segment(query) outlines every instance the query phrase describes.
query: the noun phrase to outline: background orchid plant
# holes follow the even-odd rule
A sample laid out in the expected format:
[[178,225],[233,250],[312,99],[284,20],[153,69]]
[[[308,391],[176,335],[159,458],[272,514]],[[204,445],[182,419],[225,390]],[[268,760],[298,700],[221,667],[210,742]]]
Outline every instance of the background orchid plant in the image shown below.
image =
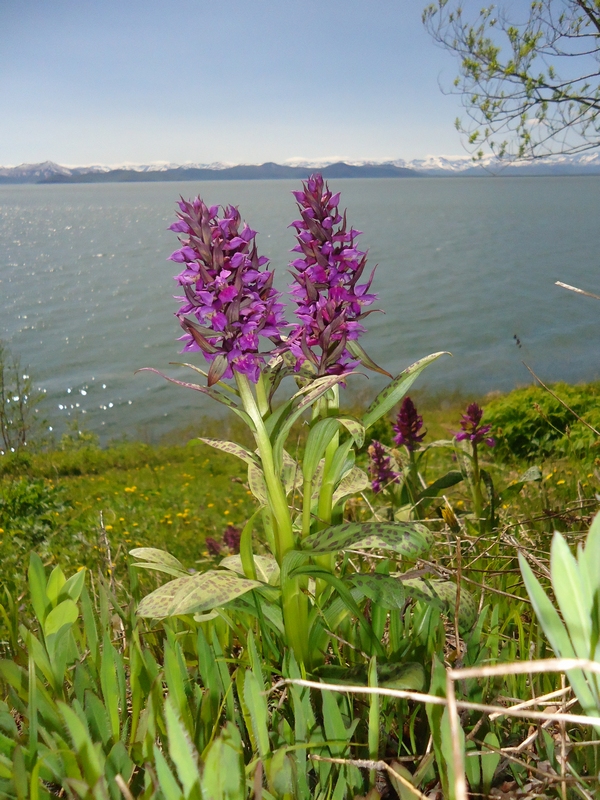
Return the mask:
[[[208,373],[193,364],[184,365],[207,377],[206,384],[167,379],[210,396],[243,418],[253,437],[254,449],[238,443],[202,438],[202,442],[238,457],[248,465],[248,484],[259,506],[242,531],[239,554],[226,557],[217,568],[193,575],[168,553],[147,547],[130,551],[138,566],[168,573],[175,578],[144,597],[136,613],[147,618],[183,617],[200,624],[214,622],[230,642],[254,628],[277,656],[287,647],[302,670],[322,669],[333,640],[340,660],[357,658],[356,651],[384,661],[402,649],[399,615],[395,615],[387,654],[381,640],[389,610],[403,607],[406,597],[432,596],[432,585],[417,579],[403,581],[400,568],[414,562],[432,543],[430,530],[417,520],[344,522],[345,500],[368,487],[369,476],[355,464],[355,451],[364,445],[366,431],[400,401],[421,372],[443,353],[435,353],[411,365],[378,394],[361,418],[339,412],[339,392],[359,366],[389,375],[371,360],[358,341],[376,295],[371,294],[372,272],[366,276],[367,253],[357,248],[360,232],[349,226],[335,195],[318,174],[311,176],[295,194],[300,216],[292,225],[296,232],[291,289],[295,320],[289,325],[266,258],[257,254],[256,232],[243,223],[236,207],[209,207],[200,199],[179,202],[178,220],[170,228],[180,235],[181,247],[169,257],[184,268],[175,279],[183,291],[177,316],[183,329],[184,353],[201,352],[209,365]],[[420,441],[419,420],[405,403],[399,417],[397,434],[409,450]],[[380,550],[389,554],[374,573],[368,559],[351,559],[348,552]],[[304,421],[308,429],[302,455],[287,443],[295,424]],[[276,402],[276,391],[285,377],[296,380],[296,392]],[[466,592],[462,594],[467,622],[473,622]],[[448,592],[440,591],[438,599],[448,607]]]

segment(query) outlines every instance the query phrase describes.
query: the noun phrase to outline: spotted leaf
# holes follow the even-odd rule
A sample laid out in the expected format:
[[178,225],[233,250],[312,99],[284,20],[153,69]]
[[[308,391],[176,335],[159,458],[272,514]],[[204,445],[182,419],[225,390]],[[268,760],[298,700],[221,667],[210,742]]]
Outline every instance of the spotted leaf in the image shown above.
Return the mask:
[[239,577],[230,571],[211,570],[204,573],[180,578],[164,585],[145,597],[138,606],[137,612],[138,616],[158,619],[173,616],[202,613],[224,605],[230,601],[261,585],[258,581],[252,581]]
[[363,549],[378,549],[391,550],[411,558],[415,558],[432,544],[432,536],[424,525],[414,522],[369,522],[367,523],[347,523],[327,528],[304,539],[302,547],[315,553],[324,553],[335,552],[352,547]]
[[[437,579],[409,578],[402,581],[407,595],[415,599],[431,603],[435,605],[452,619],[454,619],[456,605],[457,585],[451,582]],[[459,628],[463,632],[471,629],[477,620],[477,606],[473,596],[461,587],[458,618]],[[402,577],[398,573],[397,577]]]

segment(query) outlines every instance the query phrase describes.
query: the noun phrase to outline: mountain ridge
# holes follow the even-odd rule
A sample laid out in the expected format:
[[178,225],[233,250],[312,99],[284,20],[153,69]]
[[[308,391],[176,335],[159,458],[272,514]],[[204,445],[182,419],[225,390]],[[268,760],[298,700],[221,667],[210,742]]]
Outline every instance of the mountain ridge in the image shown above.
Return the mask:
[[358,178],[449,177],[561,175],[600,175],[600,152],[588,152],[572,156],[556,156],[529,162],[501,162],[489,156],[476,163],[470,156],[428,156],[422,159],[377,161],[367,160],[362,161],[292,159],[282,164],[267,162],[260,164],[234,164],[219,162],[207,164],[195,163],[179,164],[167,162],[156,162],[149,164],[66,166],[47,161],[36,164],[23,164],[13,167],[0,167],[0,184],[36,184],[202,180],[245,180],[306,178],[309,171],[317,169],[327,178]]

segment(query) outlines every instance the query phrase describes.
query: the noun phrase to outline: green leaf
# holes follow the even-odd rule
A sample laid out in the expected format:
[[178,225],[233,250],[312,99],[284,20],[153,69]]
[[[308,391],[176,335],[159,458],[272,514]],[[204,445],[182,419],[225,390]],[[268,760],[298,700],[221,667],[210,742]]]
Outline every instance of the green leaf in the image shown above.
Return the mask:
[[348,431],[352,437],[357,447],[360,448],[363,446],[365,439],[365,429],[362,422],[354,417],[348,416],[339,416],[339,421]]
[[[280,570],[276,560],[273,556],[265,555],[254,555],[253,558],[258,580],[275,586],[279,580]],[[228,569],[240,575],[244,576],[244,569],[240,555],[237,554],[225,557],[218,565],[223,568]]]
[[138,616],[158,619],[173,616],[200,613],[219,607],[261,585],[258,581],[252,581],[238,577],[229,571],[210,570],[204,573],[177,579],[164,585],[145,597],[138,606],[137,612]]
[[362,347],[357,340],[348,340],[346,343],[346,348],[351,355],[359,360],[363,366],[367,367],[367,368],[391,378],[394,377],[384,369],[378,366],[370,357]]
[[551,576],[554,593],[565,623],[577,657],[584,659],[591,657],[592,628],[591,612],[592,597],[586,596],[585,587],[577,563],[564,539],[559,533],[555,532],[552,542],[551,551]]
[[59,599],[65,599],[67,597],[76,602],[79,600],[85,584],[85,579],[87,571],[86,568],[82,568],[67,580],[61,589]]
[[483,741],[484,745],[482,748],[481,762],[482,770],[482,790],[485,797],[489,794],[495,773],[501,759],[500,752],[491,752],[485,753],[485,743],[499,751],[501,746],[498,738],[494,732],[488,732]]
[[169,800],[183,800],[184,796],[178,783],[173,775],[165,758],[157,744],[153,745],[154,760],[157,776],[163,796]]
[[59,701],[57,705],[62,716],[85,776],[86,781],[93,787],[100,779],[103,772],[103,767],[100,761],[99,753],[94,746],[88,731],[85,725],[73,709],[63,702]]
[[375,548],[391,550],[414,559],[431,545],[433,538],[429,531],[424,525],[414,522],[400,522],[396,523],[380,522],[356,523],[352,522],[330,527],[309,536],[302,541],[302,548],[313,553],[327,553],[336,552],[352,547],[367,549]]
[[255,454],[247,448],[234,442],[220,440],[209,438],[200,437],[196,440],[226,453],[232,454],[246,463],[259,465],[259,461]]
[[166,565],[160,564],[153,562],[137,562],[131,565],[131,566],[137,569],[145,569],[158,572],[165,573],[177,578],[189,575],[187,571]]
[[365,429],[369,428],[379,419],[390,411],[403,397],[416,379],[427,366],[441,356],[449,353],[443,351],[428,356],[412,364],[398,376],[384,389],[379,393],[362,418]]
[[43,625],[47,612],[51,609],[51,604],[46,592],[46,577],[44,567],[42,561],[36,553],[32,552],[30,556],[30,562],[28,572],[28,578],[32,604],[38,621]]
[[119,696],[115,660],[115,652],[109,637],[108,633],[105,633],[103,641],[103,647],[101,659],[101,666],[100,675],[103,698],[108,711],[112,734],[115,743],[119,738],[120,729],[119,708]]
[[46,588],[46,594],[53,607],[58,603],[58,599],[62,589],[66,582],[66,578],[62,570],[58,565],[52,571],[48,580]]
[[281,747],[274,753],[269,766],[268,777],[269,787],[275,796],[280,797],[292,797],[293,787],[293,764],[291,758],[287,753],[285,747]]
[[[438,579],[430,579],[418,578],[402,579],[401,573],[396,576],[401,579],[408,596],[436,605],[442,612],[448,614],[453,621],[455,615],[457,587],[454,583]],[[477,617],[477,605],[472,595],[461,587],[458,619],[459,629],[463,632],[470,630],[475,624]]]
[[388,575],[380,574],[357,574],[353,575],[350,581],[352,585],[360,590],[362,594],[368,598],[373,602],[387,609],[403,609],[405,601],[405,593],[402,581]]
[[160,549],[154,548],[141,547],[130,550],[129,553],[132,557],[142,561],[176,568],[182,571],[185,571],[183,566],[179,560],[166,551]]
[[202,778],[202,796],[204,800],[242,800],[245,796],[245,778],[242,741],[238,730],[231,722],[227,722],[221,731],[220,735],[213,741],[205,755],[205,760]]
[[252,493],[261,506],[267,506],[268,502],[267,495],[267,488],[263,473],[261,468],[254,464],[249,464],[248,469],[248,484]]
[[319,463],[324,454],[327,447],[339,429],[339,422],[337,418],[332,417],[328,417],[316,421],[311,428],[307,438],[303,460],[303,476],[305,481],[311,481]]
[[331,501],[334,507],[340,500],[349,495],[353,495],[366,489],[369,484],[369,480],[368,476],[364,471],[357,467],[353,467],[342,479],[334,493]]
[[[576,654],[566,629],[558,613],[547,596],[523,555],[519,552],[519,562],[524,582],[538,620],[557,657],[562,658],[575,658]],[[580,703],[585,713],[592,714],[598,713],[597,705],[583,674],[580,670],[568,671],[567,676]]]
[[268,760],[270,753],[270,745],[268,727],[268,709],[265,695],[263,693],[264,687],[260,685],[256,676],[251,670],[246,670],[243,690],[244,700],[250,714],[253,733],[258,749],[259,754],[263,762]]
[[176,767],[179,779],[183,787],[186,799],[200,797],[200,776],[198,766],[198,757],[194,747],[184,726],[179,718],[169,697],[165,702],[165,714],[167,727],[169,754]]
[[47,616],[44,625],[44,634],[46,638],[58,632],[64,625],[71,626],[77,620],[79,612],[76,603],[69,599],[58,604]]
[[438,495],[441,490],[454,486],[463,480],[463,474],[459,471],[455,470],[451,470],[443,476],[432,483],[423,490],[417,497],[416,503],[420,503],[421,507],[426,507],[429,503],[421,501],[428,499],[432,499]]

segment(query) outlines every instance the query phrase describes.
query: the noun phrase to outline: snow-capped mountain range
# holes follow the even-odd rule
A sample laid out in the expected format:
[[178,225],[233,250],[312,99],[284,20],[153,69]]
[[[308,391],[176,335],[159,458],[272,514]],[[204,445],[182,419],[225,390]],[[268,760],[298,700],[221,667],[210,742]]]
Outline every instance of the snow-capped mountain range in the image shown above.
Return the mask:
[[0,183],[54,183],[167,180],[289,178],[306,176],[306,170],[319,169],[329,177],[396,177],[443,176],[528,175],[600,175],[600,152],[587,152],[575,155],[555,156],[534,161],[500,162],[491,155],[476,162],[469,156],[432,156],[410,160],[400,159],[383,161],[363,160],[346,160],[338,158],[316,160],[293,158],[281,164],[270,162],[258,165],[217,162],[208,164],[157,162],[149,164],[126,163],[114,165],[61,166],[51,161],[35,164],[24,164],[17,166],[0,167]]

